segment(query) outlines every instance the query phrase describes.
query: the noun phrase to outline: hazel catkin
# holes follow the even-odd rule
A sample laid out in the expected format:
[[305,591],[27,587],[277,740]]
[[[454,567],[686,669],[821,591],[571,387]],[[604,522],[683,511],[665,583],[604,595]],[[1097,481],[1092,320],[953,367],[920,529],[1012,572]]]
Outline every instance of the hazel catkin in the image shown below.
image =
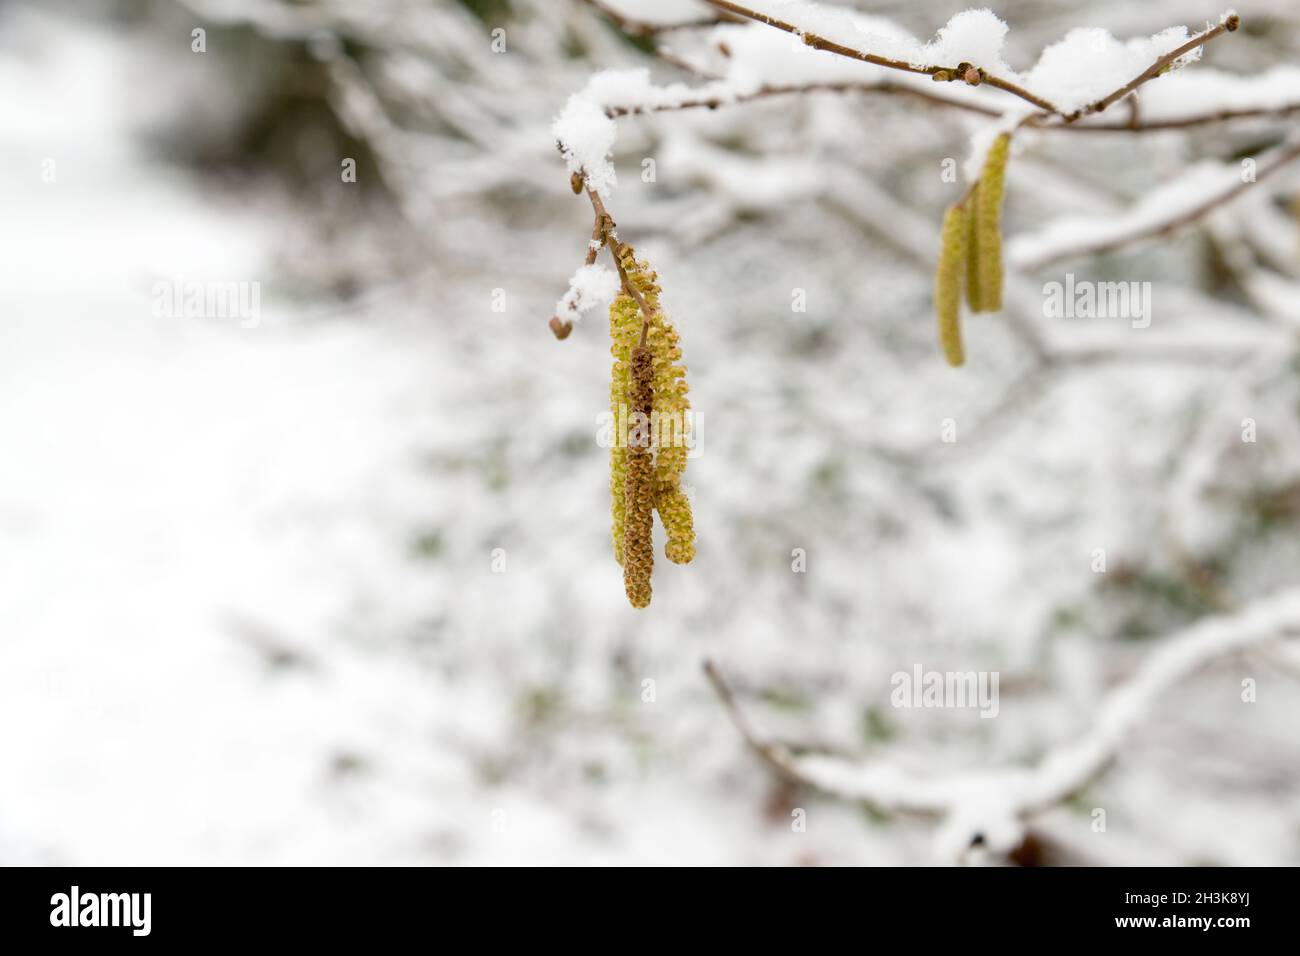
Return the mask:
[[[625,480],[627,465],[626,431],[629,415],[628,389],[631,351],[639,342],[643,319],[638,302],[624,290],[615,299],[610,307],[611,354],[614,359],[611,376],[610,397],[613,434],[610,449],[611,532],[615,559],[622,565],[625,515]],[[631,247],[624,245],[619,251],[628,251],[624,261],[631,263],[631,268],[625,267],[630,281],[651,308],[657,310],[659,290],[653,273],[647,274],[635,261],[631,254]]]
[[946,211],[941,232],[941,250],[936,271],[934,296],[939,338],[944,355],[951,366],[960,366],[965,362],[960,323],[960,314],[963,272],[965,267],[968,241],[967,211],[962,204],[954,204]]
[[984,311],[980,285],[979,220],[979,185],[977,181],[968,200],[966,264],[965,284],[966,302],[972,312]]
[[[691,420],[685,367],[680,364],[682,354],[677,331],[660,307],[657,276],[644,261],[637,262],[632,246],[621,244],[616,251],[628,280],[642,295],[651,312],[647,325],[646,345],[651,354],[653,374],[654,502],[667,534],[665,557],[677,564],[689,563],[695,555],[693,521],[690,500],[681,490],[680,483],[688,458]],[[625,295],[626,324],[621,333],[622,354],[629,355],[640,329],[641,319],[633,299]],[[616,544],[616,556],[621,552]]]
[[693,517],[690,500],[680,485],[692,436],[688,393],[678,334],[660,307],[657,276],[645,261],[638,261],[630,244],[619,244],[615,251],[626,285],[610,307],[611,354],[614,358],[610,392],[616,436],[611,448],[611,504],[614,553],[624,570],[625,590],[634,608],[648,606],[651,596],[653,514],[657,512],[666,532],[665,556],[676,564],[690,563],[695,554]]
[[653,369],[651,351],[645,346],[637,345],[632,349],[630,360],[628,402],[630,424],[626,463],[625,490],[625,520],[623,546],[624,583],[627,596],[633,607],[642,608],[650,604],[653,563],[652,533],[654,506],[654,481],[649,420],[653,403]]
[[1002,304],[1003,276],[1001,215],[1005,184],[1005,172],[1009,153],[1010,135],[1004,132],[995,139],[986,156],[978,187],[972,197],[975,216],[976,246],[969,253],[977,260],[979,311],[1000,311]]

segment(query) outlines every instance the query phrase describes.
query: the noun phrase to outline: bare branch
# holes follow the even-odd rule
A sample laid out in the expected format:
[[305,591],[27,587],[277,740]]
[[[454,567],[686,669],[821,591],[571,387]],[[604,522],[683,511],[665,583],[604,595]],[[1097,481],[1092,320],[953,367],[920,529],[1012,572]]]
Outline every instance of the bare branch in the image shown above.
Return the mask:
[[1065,122],[1072,122],[1080,117],[1103,111],[1112,104],[1119,101],[1145,83],[1161,75],[1180,58],[1201,47],[1216,37],[1226,32],[1234,32],[1239,26],[1239,17],[1234,12],[1223,16],[1218,24],[1193,37],[1174,50],[1160,57],[1142,73],[1123,86],[1091,105],[1068,115]]
[[[804,30],[798,26],[727,0],[704,0],[716,8],[795,35],[810,47],[871,64],[908,73],[929,75],[936,80],[964,80],[972,85],[987,85],[1007,92],[1039,108],[1042,112],[1028,121],[1047,128],[1068,128],[1080,118],[1100,112],[1126,97],[1147,82],[1163,74],[1178,60],[1224,33],[1236,31],[1240,21],[1235,13],[1225,14],[1218,24],[1196,35],[1174,50],[1157,58],[1148,68],[1127,83],[1086,107],[1067,113],[1046,99],[1009,80],[968,64],[921,66],[856,49]],[[1142,123],[1131,122],[1103,127],[1093,125],[1092,130],[1139,130],[1145,128]],[[1046,121],[1059,117],[1060,123],[1051,124]],[[1195,122],[1184,121],[1178,125],[1195,125]],[[1208,117],[1197,122],[1210,122],[1213,118]],[[1150,129],[1171,127],[1152,125]]]
[[752,92],[725,97],[714,95],[685,100],[672,104],[617,106],[608,108],[605,113],[612,118],[634,115],[699,108],[716,109],[725,105],[745,103],[775,96],[821,92],[870,92],[910,96],[929,102],[992,117],[1001,116],[1000,112],[990,107],[970,101],[960,100],[914,86],[887,82],[873,83],[819,82],[815,83],[766,86]]
[[[855,49],[801,29],[793,24],[747,8],[730,0],[704,0],[714,7],[786,32],[799,37],[808,46],[845,57],[879,66],[943,80],[965,78],[967,71],[958,71],[960,64],[952,66],[921,66]],[[1056,114],[1062,113],[1053,104],[1012,82],[977,69],[976,75],[966,81],[976,85],[980,83],[1004,90],[1049,113]]]
[[[823,82],[766,86],[752,92],[728,96],[703,96],[670,104],[612,106],[605,111],[610,118],[703,108],[712,110],[774,97],[822,92],[841,93],[875,93],[916,98],[929,103],[990,117],[1000,117],[1002,112],[990,106],[973,100],[953,98],[918,86],[887,82],[875,83]],[[1094,133],[1144,133],[1189,128],[1243,119],[1283,118],[1300,111],[1300,101],[1276,106],[1232,108],[1177,118],[1098,123],[1059,123],[1047,125],[1033,124],[1036,130],[1047,132]]]

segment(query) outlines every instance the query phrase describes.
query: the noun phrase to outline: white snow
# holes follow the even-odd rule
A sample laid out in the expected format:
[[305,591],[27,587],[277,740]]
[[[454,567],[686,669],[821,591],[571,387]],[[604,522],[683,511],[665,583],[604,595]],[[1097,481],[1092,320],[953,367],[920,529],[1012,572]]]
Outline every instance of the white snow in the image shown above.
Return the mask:
[[716,96],[725,100],[735,96],[735,90],[727,84],[713,84],[695,88],[682,82],[658,87],[651,83],[649,69],[603,70],[593,75],[584,88],[571,96],[553,124],[551,131],[560,145],[569,173],[584,172],[589,185],[602,197],[607,197],[617,180],[611,156],[617,133],[617,124],[605,111],[614,107],[651,109],[675,106],[688,99]]
[[971,9],[956,14],[938,32],[936,38],[924,47],[917,62],[922,64],[955,66],[964,61],[999,75],[1006,75],[1012,72],[1002,56],[1008,31],[1008,25],[988,9]]
[[582,313],[598,307],[607,307],[619,291],[620,283],[618,275],[612,270],[598,263],[579,267],[570,279],[568,290],[556,305],[556,316],[564,320],[575,321],[580,319]]
[[[1137,77],[1161,56],[1174,50],[1190,38],[1186,27],[1171,27],[1151,37],[1122,41],[1100,28],[1081,28],[1070,31],[1062,40],[1045,48],[1034,67],[1022,78],[1025,86],[1066,113],[1093,103]],[[1187,62],[1200,58],[1200,47],[1183,56]]]
[[[658,563],[651,613],[630,612],[608,546],[608,458],[595,437],[608,401],[608,339],[591,323],[559,344],[544,325],[591,232],[588,203],[567,194],[549,130],[555,110],[596,68],[651,64],[583,5],[571,10],[590,47],[575,57],[546,0],[513,0],[509,56],[491,54],[483,22],[460,3],[362,17],[346,4],[297,9],[250,0],[237,6],[300,36],[303,22],[329,22],[404,68],[366,61],[357,74],[398,135],[386,143],[428,250],[407,273],[407,233],[385,217],[335,217],[250,177],[218,178],[144,152],[130,125],[196,108],[166,76],[168,44],[192,65],[219,59],[190,56],[184,31],[141,43],[138,18],[95,24],[12,3],[0,11],[0,203],[10,228],[0,233],[0,704],[0,863],[502,863],[895,864],[926,859],[932,822],[870,822],[852,804],[807,792],[808,831],[792,833],[784,791],[739,740],[698,672],[706,653],[733,674],[757,720],[788,740],[866,756],[906,792],[928,776],[960,785],[937,850],[948,861],[976,826],[1000,849],[1021,832],[1003,797],[1027,793],[1017,773],[1089,733],[1107,688],[1119,685],[1203,610],[1169,599],[1183,587],[1168,541],[1180,538],[1244,608],[1292,586],[1300,552],[1285,520],[1261,529],[1256,502],[1281,499],[1300,474],[1292,325],[1208,289],[1200,262],[1173,249],[1152,250],[1143,267],[1163,311],[1152,329],[1044,325],[1036,285],[1010,279],[1007,314],[968,322],[972,364],[956,374],[935,357],[929,300],[938,212],[963,188],[936,175],[941,156],[961,156],[971,130],[963,115],[891,98],[797,97],[620,122],[619,151],[658,159],[658,183],[627,177],[610,211],[662,277],[707,437],[688,471],[701,549],[691,568]],[[1295,803],[1295,696],[1273,655],[1244,648],[1165,695],[1097,786],[1112,832],[1096,838],[1077,803],[1032,821],[1079,838],[1102,862],[1294,864]],[[1200,150],[1230,156],[1276,122],[1217,126],[1213,138],[1041,135],[1012,184],[1009,229],[1028,229],[1065,211],[1115,207]],[[737,63],[717,95],[785,77],[885,77],[1013,109],[1009,95],[850,63],[765,27],[725,27]],[[918,660],[937,668],[1002,670],[1000,716],[890,709],[889,674]],[[1295,286],[1288,184],[1278,175],[1240,198],[1273,212],[1240,234],[1254,296],[1286,310]],[[261,324],[151,315],[150,283],[175,276],[262,279]],[[1051,370],[1037,392],[1016,321],[1050,334],[1053,349],[1104,341],[1126,360]],[[1208,91],[1227,100],[1281,95],[1242,76]],[[216,123],[247,96],[241,83],[210,83]],[[1088,554],[1099,545],[1134,576],[1092,574]],[[594,166],[608,158],[613,132],[594,123]],[[1151,97],[1199,74],[1199,66],[1145,86]],[[1240,677],[1260,678],[1259,703],[1240,702]],[[1211,346],[1181,366],[1165,354],[1198,342]],[[1240,441],[1243,417],[1259,420],[1259,444]],[[58,159],[58,183],[39,182],[44,158]],[[608,96],[656,97],[636,80]],[[791,573],[794,547],[807,549],[807,573]],[[856,763],[825,768],[860,783]],[[579,295],[609,283],[584,274]],[[938,440],[950,417],[959,441]]]

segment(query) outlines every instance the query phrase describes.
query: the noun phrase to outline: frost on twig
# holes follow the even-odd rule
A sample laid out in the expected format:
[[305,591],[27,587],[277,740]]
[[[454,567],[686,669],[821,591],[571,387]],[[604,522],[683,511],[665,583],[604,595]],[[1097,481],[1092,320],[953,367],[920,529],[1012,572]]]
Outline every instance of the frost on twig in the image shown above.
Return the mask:
[[1150,714],[1156,698],[1207,664],[1232,653],[1280,639],[1300,637],[1300,589],[1292,589],[1254,603],[1235,613],[1207,618],[1170,637],[1146,659],[1136,674],[1105,699],[1090,728],[1072,743],[1057,747],[1033,768],[1007,767],[922,777],[883,762],[861,763],[843,757],[817,753],[799,754],[787,746],[764,737],[747,719],[727,681],[712,662],[705,663],[705,672],[746,743],[783,776],[842,799],[862,802],[882,811],[912,814],[941,820],[940,847],[945,854],[962,852],[976,838],[994,851],[1011,852],[1023,836],[1027,819],[1071,798],[1109,767],[1132,730]]

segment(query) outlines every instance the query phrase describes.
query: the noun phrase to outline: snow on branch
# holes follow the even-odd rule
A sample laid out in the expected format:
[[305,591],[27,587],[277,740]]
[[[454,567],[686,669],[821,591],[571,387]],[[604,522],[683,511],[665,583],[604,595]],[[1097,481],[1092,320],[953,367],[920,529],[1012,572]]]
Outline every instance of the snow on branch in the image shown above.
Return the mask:
[[[1245,116],[1285,115],[1300,108],[1300,69],[1285,66],[1253,79],[1215,72],[1186,83],[1167,80],[1143,107],[1143,119],[1109,123],[1079,122],[1126,98],[1139,87],[1198,58],[1205,43],[1239,25],[1236,13],[1225,13],[1216,24],[1190,37],[1185,27],[1172,27],[1152,37],[1121,41],[1100,29],[1076,29],[1043,51],[1036,65],[1022,77],[1002,59],[1008,26],[987,9],[958,12],[928,43],[921,43],[891,20],[807,2],[783,2],[776,17],[772,2],[744,6],[725,0],[703,0],[726,16],[751,22],[715,25],[711,38],[723,61],[724,75],[705,84],[654,85],[647,70],[608,70],[595,74],[584,88],[569,98],[552,129],[571,174],[581,171],[598,194],[606,198],[616,182],[611,156],[617,133],[617,116],[701,107],[714,108],[771,96],[820,91],[870,91],[904,95],[991,117],[1012,114],[990,89],[1007,91],[1039,109],[1019,119],[1042,129],[1129,132],[1187,126]],[[634,35],[644,35],[648,26],[600,2],[591,4]],[[965,81],[947,90],[929,81]],[[779,39],[778,30],[798,38],[798,43]],[[693,21],[672,21],[674,28],[686,28]]]
[[1134,676],[1106,697],[1091,727],[1077,741],[1054,749],[1033,768],[1007,767],[922,777],[884,762],[865,763],[825,753],[801,753],[758,732],[741,708],[732,688],[714,663],[705,662],[704,671],[742,737],[755,753],[785,778],[812,787],[842,799],[866,803],[882,811],[913,814],[941,820],[940,847],[946,853],[960,854],[975,840],[1007,853],[1023,838],[1025,820],[1073,797],[1109,767],[1132,730],[1149,714],[1157,698],[1207,664],[1230,654],[1277,640],[1300,637],[1300,589],[1292,589],[1258,601],[1235,613],[1206,618],[1170,637],[1146,659]]
[[1043,117],[1058,116],[1068,122],[1105,109],[1148,81],[1199,58],[1202,46],[1222,33],[1234,31],[1240,22],[1234,11],[1225,12],[1218,23],[1191,37],[1183,27],[1172,27],[1150,38],[1120,42],[1101,29],[1076,29],[1061,41],[1046,48],[1035,67],[1022,77],[1002,59],[1008,26],[989,10],[967,10],[955,15],[930,43],[876,33],[850,12],[807,2],[780,2],[781,17],[769,12],[773,7],[772,1],[744,5],[726,0],[706,0],[712,6],[800,37],[804,44],[839,56],[895,70],[928,75],[936,81],[962,80],[971,85],[988,85],[1013,95],[1042,110]]
[[1020,234],[1008,244],[1008,263],[1020,271],[1030,271],[1066,258],[1104,252],[1173,233],[1226,203],[1251,186],[1300,157],[1300,137],[1280,147],[1256,164],[1253,178],[1246,178],[1242,166],[1203,162],[1191,167],[1176,178],[1145,195],[1129,210],[1114,216],[1067,216],[1051,221],[1035,232]]

